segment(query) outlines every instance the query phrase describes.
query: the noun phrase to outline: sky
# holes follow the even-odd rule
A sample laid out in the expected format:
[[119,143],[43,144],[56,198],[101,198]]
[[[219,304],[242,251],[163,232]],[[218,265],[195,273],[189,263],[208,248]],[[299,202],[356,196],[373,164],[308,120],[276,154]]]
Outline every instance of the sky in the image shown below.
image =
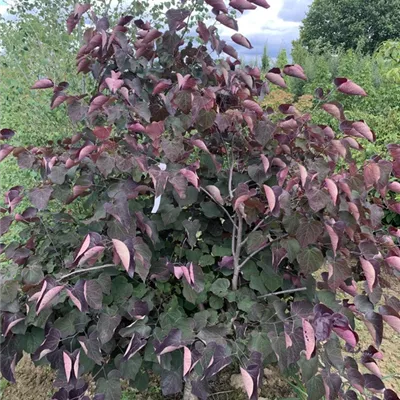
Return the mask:
[[[313,0],[267,0],[270,5],[269,10],[259,7],[255,10],[245,11],[242,15],[238,14],[239,32],[248,38],[254,48],[250,50],[244,48],[240,46],[235,46],[242,58],[249,61],[256,58],[260,59],[262,55],[264,45],[267,44],[268,48],[268,53],[271,58],[275,58],[281,49],[285,48],[289,54],[291,46],[291,42],[299,37],[299,29],[301,24],[301,20],[305,17],[309,6]],[[230,36],[235,32],[223,26],[220,26],[220,32],[223,38],[229,42]],[[0,0],[0,15],[6,14],[7,7],[4,1]]]

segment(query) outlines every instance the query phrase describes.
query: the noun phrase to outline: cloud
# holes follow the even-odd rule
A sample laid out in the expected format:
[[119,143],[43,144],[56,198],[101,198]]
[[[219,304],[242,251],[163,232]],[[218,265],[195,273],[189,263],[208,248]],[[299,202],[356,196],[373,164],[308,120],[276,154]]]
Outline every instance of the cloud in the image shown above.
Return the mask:
[[[249,11],[237,16],[239,27],[239,32],[248,38],[252,44],[254,48],[250,50],[234,45],[242,58],[249,59],[261,58],[264,45],[267,44],[269,56],[275,58],[281,49],[285,48],[289,54],[292,41],[298,38],[299,32],[300,22],[287,20],[283,19],[281,15],[283,8],[291,8],[290,4],[292,0],[277,0],[273,2],[270,1],[271,8],[267,9],[259,7],[255,10]],[[235,32],[221,25],[220,30],[222,38],[230,42],[230,36]],[[309,2],[312,0],[297,0],[297,2]]]
[[301,22],[305,16],[308,10],[309,6],[312,2],[312,0],[284,0],[284,2],[278,16],[282,19],[286,21]]

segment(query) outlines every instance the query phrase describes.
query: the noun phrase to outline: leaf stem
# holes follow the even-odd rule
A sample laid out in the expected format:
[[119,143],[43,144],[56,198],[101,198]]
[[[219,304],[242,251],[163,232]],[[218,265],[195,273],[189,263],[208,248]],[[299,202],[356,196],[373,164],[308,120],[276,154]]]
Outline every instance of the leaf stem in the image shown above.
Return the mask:
[[279,237],[265,244],[258,249],[253,252],[239,265],[239,269],[240,269],[253,257],[260,252],[274,243],[288,236],[288,234],[286,234],[284,235]]
[[111,267],[115,267],[115,264],[104,264],[106,265],[97,266],[89,268],[82,269],[76,270],[70,273],[65,275],[58,279],[58,281],[64,280],[65,279],[69,277],[80,273],[84,273],[97,270],[103,269]]
[[267,295],[258,296],[258,298],[263,298],[272,296],[281,294],[297,292],[302,291],[308,290],[307,289],[306,287],[302,287],[300,288],[296,288],[285,290],[280,291],[266,294]]

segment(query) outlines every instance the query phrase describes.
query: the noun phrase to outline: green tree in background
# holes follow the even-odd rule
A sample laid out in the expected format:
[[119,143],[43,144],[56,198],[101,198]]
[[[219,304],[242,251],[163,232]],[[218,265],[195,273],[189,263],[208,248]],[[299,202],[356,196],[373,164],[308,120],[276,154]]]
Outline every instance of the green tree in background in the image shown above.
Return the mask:
[[262,71],[268,71],[270,68],[271,63],[268,54],[268,49],[267,44],[265,44],[263,49],[263,53],[262,57],[261,62]]
[[279,68],[283,69],[283,67],[289,63],[286,49],[282,48],[278,54],[276,62],[276,66]]
[[310,49],[312,49],[319,43],[329,44],[335,47],[342,47],[345,49],[355,49],[360,42],[363,42],[363,51],[371,53],[383,42],[387,40],[400,38],[400,0],[315,0],[312,4],[306,17],[303,21],[303,26],[300,32],[300,39],[302,43]]

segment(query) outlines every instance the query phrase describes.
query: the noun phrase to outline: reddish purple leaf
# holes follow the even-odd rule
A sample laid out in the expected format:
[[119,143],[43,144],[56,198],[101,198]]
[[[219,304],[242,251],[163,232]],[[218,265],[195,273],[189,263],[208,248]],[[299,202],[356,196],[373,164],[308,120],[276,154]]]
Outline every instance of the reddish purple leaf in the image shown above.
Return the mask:
[[377,376],[372,374],[364,374],[365,386],[365,388],[374,393],[381,393],[383,392],[385,388],[384,384],[381,379]]
[[63,354],[63,359],[64,369],[67,381],[68,382],[70,381],[72,370],[72,361],[69,355],[64,351]]
[[32,358],[33,361],[38,361],[48,354],[51,353],[57,349],[60,341],[61,339],[61,333],[58,329],[54,328],[50,328],[50,329],[44,340],[37,350],[33,353]]
[[310,360],[315,349],[315,335],[314,330],[310,322],[303,318],[302,321],[303,332],[306,349],[306,360]]
[[379,308],[379,312],[382,316],[383,320],[397,332],[400,333],[400,315],[391,307],[386,305],[384,306],[380,306]]
[[337,185],[332,179],[326,178],[325,181],[328,191],[332,199],[334,205],[336,205],[337,200],[338,196],[338,189]]
[[7,140],[9,139],[15,135],[15,132],[13,130],[5,128],[4,128],[0,130],[0,140]]
[[263,110],[259,104],[251,100],[246,100],[244,101],[243,102],[243,106],[247,109],[254,112],[259,116],[262,116],[263,114]]
[[257,8],[256,5],[246,0],[231,0],[229,3],[229,7],[230,5],[233,9],[234,8],[243,13],[244,10],[253,10]]
[[398,256],[390,256],[385,259],[385,261],[389,266],[394,268],[400,271],[400,257]]
[[93,133],[97,138],[101,140],[105,140],[109,138],[111,134],[112,130],[112,126],[108,126],[110,127],[96,127],[93,129]]
[[121,262],[128,274],[130,274],[131,266],[131,254],[128,248],[125,243],[117,239],[112,239],[113,244],[116,252],[121,261]]
[[225,14],[219,14],[216,18],[217,21],[231,29],[238,31],[238,26],[237,21],[233,18]]
[[205,0],[205,2],[215,9],[217,11],[219,11],[226,14],[228,13],[228,10],[223,0]]
[[268,9],[270,6],[267,2],[266,0],[248,0],[248,1],[266,9]]
[[273,69],[269,70],[265,77],[272,83],[283,88],[287,88],[287,86],[281,74],[281,70],[278,68],[271,68]]
[[274,208],[275,208],[277,199],[276,198],[275,194],[272,188],[266,185],[263,185],[264,191],[266,195],[270,212],[273,212]]
[[328,233],[331,242],[332,248],[334,255],[336,255],[337,247],[338,249],[339,238],[338,234],[335,231],[330,225],[326,224],[325,223],[325,227]]
[[66,23],[67,27],[67,31],[70,35],[74,29],[79,22],[82,16],[91,6],[90,4],[76,4],[74,10],[69,16]]
[[178,349],[184,347],[182,340],[182,331],[176,328],[173,328],[161,343],[156,341],[155,342],[155,353],[160,356],[161,355],[166,354],[173,351]]
[[371,263],[367,260],[361,257],[360,256],[360,260],[361,264],[365,277],[367,281],[368,287],[371,293],[373,291],[373,287],[376,279],[376,273],[375,269]]
[[100,109],[100,108],[106,104],[109,99],[109,97],[101,94],[96,96],[91,100],[88,112],[88,114],[90,114],[95,111]]
[[86,263],[89,265],[94,265],[97,260],[103,252],[105,248],[103,247],[105,246],[95,246],[90,249],[86,251],[86,252],[80,259],[78,263],[78,267]]
[[334,79],[334,83],[336,86],[338,91],[339,91],[345,94],[352,95],[367,96],[367,93],[359,86],[350,80],[346,78],[336,78]]
[[162,93],[168,88],[172,85],[172,84],[171,80],[163,79],[159,81],[158,82],[155,86],[152,93],[154,95],[158,95],[156,94]]
[[298,78],[303,80],[307,80],[307,78],[302,67],[300,65],[296,64],[292,65],[286,65],[283,70],[283,71],[286,75]]
[[51,79],[45,78],[44,78],[35,82],[35,84],[30,88],[33,89],[45,89],[54,87],[54,83]]
[[40,301],[41,302],[37,304],[36,310],[37,309],[36,313],[37,315],[45,308],[50,305],[52,301],[64,288],[63,284],[59,286],[56,286],[52,288],[45,293]]
[[1,144],[0,147],[0,162],[3,160],[14,150],[14,146],[13,146],[6,144]]
[[116,93],[117,90],[121,88],[124,83],[125,82],[121,79],[119,79],[121,75],[121,72],[119,72],[111,71],[111,77],[107,77],[105,80],[105,82],[112,93]]
[[248,39],[241,34],[239,33],[235,33],[237,34],[232,35],[231,39],[236,43],[246,48],[250,49],[254,48],[253,47]]
[[183,349],[184,349],[183,364],[183,374],[184,378],[190,371],[192,366],[192,355],[190,350],[188,347],[184,346]]
[[221,195],[219,188],[213,185],[207,185],[205,189],[210,193],[215,201],[221,205],[224,205],[224,201]]
[[127,347],[123,356],[123,361],[127,361],[131,358],[141,349],[147,344],[147,340],[145,338],[141,337],[136,333],[134,333]]
[[340,104],[336,102],[330,102],[322,105],[322,108],[331,115],[337,119],[337,120],[342,121],[345,119],[343,108],[344,107]]
[[8,215],[0,219],[0,236],[1,236],[8,232],[10,226],[13,221],[14,220],[12,216]]
[[196,30],[196,31],[199,35],[200,38],[207,44],[210,38],[210,32],[207,27],[202,21],[198,21],[198,27]]

